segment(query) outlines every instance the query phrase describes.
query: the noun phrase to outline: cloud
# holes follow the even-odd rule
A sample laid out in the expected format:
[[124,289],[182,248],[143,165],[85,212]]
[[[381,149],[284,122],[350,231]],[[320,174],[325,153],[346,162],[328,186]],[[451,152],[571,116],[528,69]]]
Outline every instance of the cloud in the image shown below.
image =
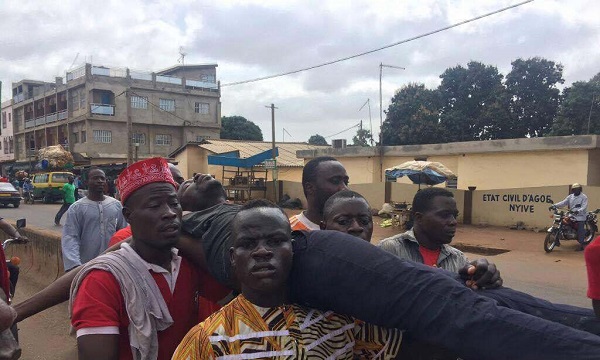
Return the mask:
[[[226,0],[218,2],[187,0],[170,1],[114,0],[98,3],[64,0],[49,5],[41,0],[0,1],[0,48],[0,78],[3,82],[2,100],[10,98],[11,83],[25,78],[50,81],[64,74],[79,53],[75,66],[87,61],[102,65],[154,71],[174,65],[179,57],[179,47],[184,46],[187,63],[218,63],[218,79],[225,83],[261,77],[319,64],[390,44],[517,3],[512,0],[477,2],[467,0],[327,1]],[[382,83],[384,110],[396,90],[410,82],[421,82],[432,88],[440,84],[439,76],[445,69],[474,60],[497,66],[506,76],[514,59],[541,56],[563,64],[566,84],[589,79],[600,71],[600,29],[597,25],[600,3],[581,0],[574,1],[547,0],[535,2],[465,25],[375,53],[333,65],[285,77],[223,88],[222,97],[223,115],[242,115],[259,124],[266,137],[270,137],[270,112],[264,106],[273,103],[278,107],[276,136],[280,140],[283,126],[297,141],[304,141],[314,133],[329,135],[368,119],[367,110],[357,111],[366,100],[370,98],[372,122],[376,128],[379,122],[379,63],[402,66],[407,70],[384,69]],[[352,139],[353,131],[340,135]]]

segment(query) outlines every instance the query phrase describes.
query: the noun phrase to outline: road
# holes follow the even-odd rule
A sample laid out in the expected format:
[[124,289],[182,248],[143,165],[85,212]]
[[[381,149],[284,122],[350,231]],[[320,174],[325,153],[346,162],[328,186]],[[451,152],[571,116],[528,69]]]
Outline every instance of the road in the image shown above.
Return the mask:
[[[576,243],[572,241],[565,241],[562,246],[549,254],[544,253],[542,246],[544,234],[527,231],[516,231],[500,228],[485,228],[470,226],[460,226],[454,242],[487,248],[501,248],[509,251],[499,255],[488,256],[472,253],[466,253],[470,259],[485,257],[496,263],[503,276],[506,286],[555,302],[563,303],[590,308],[590,301],[585,297],[587,285],[585,266],[582,253],[574,251]],[[75,339],[68,335],[69,329],[68,310],[65,303],[26,320],[20,324],[21,341],[24,351],[23,359],[40,359],[47,360],[76,359]],[[43,204],[37,203],[33,205],[23,204],[19,209],[7,208],[0,208],[0,216],[12,219],[27,217],[28,226],[46,229],[60,233],[60,227],[54,226],[53,219],[61,204]],[[43,288],[41,284],[36,283],[35,274],[23,273],[17,289],[16,303],[22,301]],[[374,234],[374,242],[399,232],[397,228],[382,228],[377,225],[380,219],[376,218],[376,224]]]

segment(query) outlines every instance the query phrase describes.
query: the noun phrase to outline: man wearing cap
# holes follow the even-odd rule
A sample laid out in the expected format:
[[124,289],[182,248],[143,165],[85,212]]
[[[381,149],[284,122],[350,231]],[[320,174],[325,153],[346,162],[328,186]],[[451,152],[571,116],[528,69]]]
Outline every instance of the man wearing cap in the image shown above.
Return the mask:
[[[574,213],[574,217],[577,222],[577,227],[578,241],[581,245],[575,251],[580,251],[584,249],[585,225],[587,214],[588,199],[586,195],[582,193],[582,186],[578,183],[574,183],[571,187],[571,193],[563,200],[551,206],[550,208],[554,209],[566,206]],[[556,246],[560,246],[560,243],[557,239]]]
[[176,186],[166,161],[161,158],[153,158],[135,163],[123,171],[116,182],[123,201],[123,214],[131,226],[132,238],[129,244],[124,243],[119,250],[100,256],[84,265],[73,281],[70,300],[71,322],[77,333],[79,359],[93,360],[106,359],[170,359],[176,347],[190,328],[197,323],[197,298],[199,294],[206,296],[202,288],[208,275],[199,273],[187,260],[181,258],[174,247],[180,235],[181,211],[176,191]]

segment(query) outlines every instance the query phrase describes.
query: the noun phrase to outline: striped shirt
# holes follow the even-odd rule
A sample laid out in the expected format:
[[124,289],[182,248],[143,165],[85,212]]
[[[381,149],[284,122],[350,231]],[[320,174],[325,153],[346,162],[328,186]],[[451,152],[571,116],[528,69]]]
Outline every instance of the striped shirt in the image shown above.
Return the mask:
[[320,230],[319,224],[316,224],[309,220],[304,214],[304,212],[302,212],[289,218],[291,228],[293,231],[300,230],[311,231],[316,230]]
[[402,335],[401,330],[390,330],[367,324],[351,317],[329,312],[324,312],[295,305],[290,305],[268,308],[257,307],[250,302],[241,294],[218,312],[209,317],[206,321],[194,327],[185,337],[176,350],[172,360],[229,359],[356,359],[394,359],[399,352]]

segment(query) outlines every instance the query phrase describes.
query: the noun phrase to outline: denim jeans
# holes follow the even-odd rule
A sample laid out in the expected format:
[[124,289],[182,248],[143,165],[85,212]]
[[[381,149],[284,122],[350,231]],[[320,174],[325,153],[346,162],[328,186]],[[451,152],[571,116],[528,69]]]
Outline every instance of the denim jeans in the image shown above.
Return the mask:
[[[457,280],[457,275],[403,260],[364,241],[343,233],[331,231],[314,231],[303,235],[294,234],[294,262],[290,278],[292,301],[306,306],[337,311],[380,326],[407,330],[418,340],[443,346],[466,359],[489,359],[494,360],[517,359],[530,360],[600,359],[600,337],[557,323],[501,306],[496,300],[484,297],[485,293],[472,291]],[[530,303],[521,304],[517,296],[512,305],[532,310],[539,305],[535,298],[524,296]],[[506,305],[511,305],[509,299],[504,299]]]
[[585,236],[585,221],[578,221],[577,224],[577,228],[578,242],[583,245],[584,244]]
[[66,212],[72,204],[64,202],[63,203],[61,206],[61,207],[55,217],[55,224],[59,224],[62,217]]

